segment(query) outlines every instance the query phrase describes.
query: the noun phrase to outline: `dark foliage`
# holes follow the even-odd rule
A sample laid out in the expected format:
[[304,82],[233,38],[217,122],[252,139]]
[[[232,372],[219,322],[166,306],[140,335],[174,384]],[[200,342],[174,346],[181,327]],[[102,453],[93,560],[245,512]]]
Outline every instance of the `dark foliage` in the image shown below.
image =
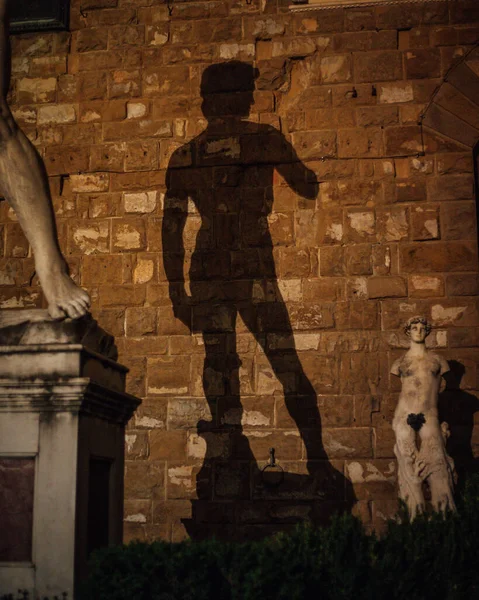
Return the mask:
[[359,520],[347,515],[335,518],[330,526],[321,530],[301,525],[291,535],[282,534],[261,541],[241,544],[223,543],[213,540],[173,544],[158,542],[150,544],[135,542],[127,546],[110,548],[97,552],[92,559],[90,576],[79,596],[79,600],[206,600],[213,598],[224,600],[384,600],[424,600],[430,598],[437,600],[472,600],[479,597],[479,476],[470,480],[460,501],[458,514],[420,516],[411,523],[404,512],[397,521],[391,521],[385,534],[380,538],[366,534]]

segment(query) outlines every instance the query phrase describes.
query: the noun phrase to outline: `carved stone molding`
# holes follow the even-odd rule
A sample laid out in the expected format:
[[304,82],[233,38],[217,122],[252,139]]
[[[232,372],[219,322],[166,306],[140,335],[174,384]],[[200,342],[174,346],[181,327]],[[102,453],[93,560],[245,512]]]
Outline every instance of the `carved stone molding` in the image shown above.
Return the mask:
[[372,6],[384,6],[406,4],[414,4],[434,2],[453,2],[458,0],[309,0],[304,2],[298,1],[300,2],[290,5],[290,9],[295,12],[321,10],[337,8],[367,7]]

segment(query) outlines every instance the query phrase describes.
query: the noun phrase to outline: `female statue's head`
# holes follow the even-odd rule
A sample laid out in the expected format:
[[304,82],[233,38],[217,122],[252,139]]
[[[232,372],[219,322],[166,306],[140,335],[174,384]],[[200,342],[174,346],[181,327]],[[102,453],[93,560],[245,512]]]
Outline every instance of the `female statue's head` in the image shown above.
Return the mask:
[[428,321],[426,317],[418,316],[414,316],[407,321],[404,328],[405,333],[410,337],[413,342],[418,343],[424,343],[426,337],[430,334],[432,327]]

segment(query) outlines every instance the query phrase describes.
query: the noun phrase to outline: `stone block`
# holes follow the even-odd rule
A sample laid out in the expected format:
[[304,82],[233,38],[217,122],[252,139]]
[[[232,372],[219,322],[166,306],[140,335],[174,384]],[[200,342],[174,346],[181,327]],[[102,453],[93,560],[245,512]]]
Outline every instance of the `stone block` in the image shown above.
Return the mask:
[[405,53],[406,78],[410,79],[431,78],[440,77],[441,73],[440,66],[440,53],[439,49],[433,48],[416,48]]
[[374,393],[379,382],[379,357],[377,353],[364,353],[342,354],[340,366],[340,389],[341,393],[349,394],[354,393],[360,394],[369,393]]
[[342,278],[334,277],[322,277],[318,279],[309,279],[303,280],[303,298],[305,302],[324,301],[334,301],[344,299],[344,281]]
[[345,218],[345,237],[350,242],[362,242],[375,241],[376,235],[376,218],[373,210],[355,209],[347,211]]
[[418,206],[411,209],[411,223],[413,240],[418,241],[439,239],[441,237],[441,233],[439,225],[439,208],[436,206]]
[[17,102],[21,104],[38,104],[54,102],[56,98],[57,84],[57,80],[54,76],[47,78],[24,78],[17,81],[16,88]]
[[[210,422],[215,419],[215,415],[212,415],[209,406],[205,399],[195,399],[189,398],[187,399],[170,399],[168,402],[168,415],[167,424],[169,430],[186,429],[197,428],[199,421],[205,421]],[[180,362],[184,362],[184,358],[177,358]]]
[[444,295],[445,286],[443,277],[439,276],[425,275],[411,275],[408,280],[408,284],[409,296],[415,298],[439,297]]
[[346,271],[348,275],[371,275],[372,273],[371,254],[372,248],[370,244],[357,244],[357,245],[344,248],[344,261],[346,265]]
[[395,276],[390,276],[388,277],[375,277],[367,279],[367,289],[368,297],[371,298],[402,297],[407,296],[407,283],[403,278]]
[[118,171],[123,170],[125,151],[124,143],[117,143],[115,144],[107,144],[99,146],[92,146],[90,150],[90,169],[93,171]]
[[472,173],[474,168],[471,153],[451,153],[449,154],[440,154],[437,158],[437,172],[441,175],[454,175],[459,174]]
[[110,233],[109,222],[106,220],[96,220],[86,221],[81,221],[73,222],[69,225],[68,232],[68,254],[82,254],[84,255],[109,253],[110,245]]
[[383,242],[398,241],[408,239],[409,233],[409,222],[407,209],[397,206],[395,206],[390,208],[377,210],[377,231],[378,239]]
[[150,461],[155,461],[160,460],[177,461],[186,460],[187,440],[187,432],[183,430],[163,431],[153,430],[149,432],[150,454]]
[[190,377],[190,357],[174,356],[166,357],[156,357],[152,359],[148,359],[148,394],[152,396],[158,396],[185,395],[189,393]]
[[390,127],[386,128],[384,133],[385,141],[385,154],[388,156],[410,156],[422,153],[423,151],[423,143],[420,128],[419,126],[404,126],[400,127]]
[[414,99],[414,92],[412,84],[409,82],[396,81],[393,83],[383,83],[378,86],[378,95],[379,103],[384,104],[392,104],[412,102]]
[[101,256],[103,255],[85,255],[82,261],[82,284],[86,286],[101,284],[122,284],[122,257],[117,255]]
[[346,268],[344,260],[344,251],[343,247],[337,246],[332,247],[325,247],[320,249],[320,257],[319,270],[321,277],[338,277],[346,274]]
[[457,175],[453,176],[447,176],[427,179],[427,185],[428,201],[471,200],[474,198],[473,185],[473,179],[471,175]]
[[293,145],[299,158],[303,160],[319,159],[325,157],[335,157],[337,152],[336,143],[336,131],[313,131],[295,132],[292,136]]
[[475,203],[471,202],[448,202],[441,205],[442,220],[441,231],[443,240],[477,240],[476,225],[476,210]]
[[391,50],[383,50],[379,51],[358,53],[355,55],[354,66],[355,77],[358,82],[371,82],[400,80],[403,78],[402,67],[402,55],[400,52]]
[[338,156],[346,158],[361,157],[377,157],[381,155],[382,151],[382,133],[380,128],[371,128],[364,129],[362,128],[348,129],[340,129],[338,132]]
[[126,334],[130,337],[137,337],[149,335],[155,335],[157,332],[157,309],[152,307],[135,307],[126,309]]
[[432,272],[469,271],[477,268],[476,245],[471,242],[454,242],[444,243],[436,242],[434,243],[412,244],[405,244],[400,247],[400,262],[402,270],[407,273],[414,272]]
[[150,460],[146,461],[127,461],[125,473],[125,492],[126,498],[138,500],[159,499],[163,499],[165,494],[165,463],[161,460],[159,461]]
[[323,439],[324,449],[330,459],[355,458],[367,458],[372,457],[372,432],[371,428],[364,428],[326,429],[323,429]]
[[352,76],[350,55],[346,54],[341,55],[324,56],[321,60],[321,71],[322,83],[326,84],[348,82],[346,81],[351,81]]
[[104,28],[87,28],[75,32],[73,45],[77,52],[89,52],[103,50],[107,50],[108,44],[108,30]]
[[99,298],[100,306],[105,307],[112,307],[119,306],[123,307],[128,306],[138,306],[144,304],[146,294],[144,286],[122,285],[102,285],[99,291]]
[[115,220],[113,223],[112,235],[113,249],[118,252],[135,251],[146,249],[146,237],[145,222],[142,220],[133,218],[126,220]]
[[89,150],[87,147],[63,146],[58,147],[54,146],[46,148],[44,156],[44,161],[47,171],[50,176],[74,173],[81,171],[87,171],[89,167]]
[[379,322],[378,303],[374,301],[357,301],[355,302],[337,302],[335,308],[335,316],[336,328],[339,330],[350,330],[358,329],[373,330],[379,328]]
[[448,296],[471,296],[479,294],[479,277],[475,274],[459,274],[457,275],[449,275],[446,280],[446,291]]
[[398,123],[398,108],[395,106],[378,106],[376,107],[370,107],[360,108],[356,110],[357,118],[357,124],[361,127],[382,127],[390,125],[394,125]]
[[324,394],[333,393],[338,391],[338,362],[336,357],[318,355],[317,353],[301,352],[301,362],[303,366],[305,374],[317,394]]
[[422,180],[406,180],[396,179],[395,192],[395,200],[398,202],[418,202],[426,200],[427,195],[426,186],[426,182]]

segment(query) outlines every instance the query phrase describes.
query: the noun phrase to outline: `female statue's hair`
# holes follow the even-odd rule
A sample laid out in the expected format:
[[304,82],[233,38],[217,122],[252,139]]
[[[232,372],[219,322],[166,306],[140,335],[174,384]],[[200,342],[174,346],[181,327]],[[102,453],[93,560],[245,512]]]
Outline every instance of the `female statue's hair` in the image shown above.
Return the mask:
[[426,330],[426,336],[428,336],[432,329],[432,325],[428,321],[426,317],[420,316],[412,316],[406,323],[404,327],[404,331],[409,337],[411,326],[414,324],[420,323],[424,325]]

